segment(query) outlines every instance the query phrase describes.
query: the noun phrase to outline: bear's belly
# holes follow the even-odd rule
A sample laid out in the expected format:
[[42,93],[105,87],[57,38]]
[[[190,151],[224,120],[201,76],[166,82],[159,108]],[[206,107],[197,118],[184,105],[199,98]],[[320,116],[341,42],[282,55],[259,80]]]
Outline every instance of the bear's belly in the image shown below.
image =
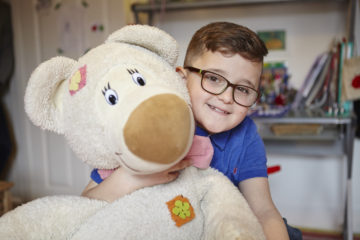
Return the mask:
[[[199,192],[196,188],[196,184],[193,180],[191,172],[185,170],[176,181],[171,183],[152,187],[139,190],[131,194],[119,199],[105,207],[84,223],[75,235],[73,239],[129,239],[133,240],[140,239],[155,240],[164,239],[185,239],[189,240],[194,239],[198,240],[202,239],[204,219],[200,206],[201,197]],[[186,198],[192,207],[187,207]],[[170,202],[174,200],[169,208],[167,202]],[[174,219],[178,222],[182,226],[177,226]],[[173,203],[177,200],[180,200],[175,204]]]

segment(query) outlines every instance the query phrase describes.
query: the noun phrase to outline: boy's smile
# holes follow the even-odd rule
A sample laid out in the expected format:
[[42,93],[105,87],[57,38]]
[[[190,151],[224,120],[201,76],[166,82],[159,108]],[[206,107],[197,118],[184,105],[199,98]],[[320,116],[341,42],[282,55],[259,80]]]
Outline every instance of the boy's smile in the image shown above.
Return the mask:
[[225,115],[230,114],[230,113],[224,110],[220,109],[208,104],[209,107],[216,112],[218,112],[220,114],[224,114]]
[[[215,95],[207,92],[201,87],[201,74],[183,69],[179,72],[184,75],[187,81],[187,85],[191,99],[192,107],[197,124],[205,129],[210,133],[217,133],[232,129],[240,123],[241,123],[247,114],[248,108],[235,103],[233,97],[233,87],[228,87],[224,92],[219,95]],[[204,70],[210,71],[221,75],[227,79],[233,84],[239,84],[258,89],[259,80],[261,75],[262,63],[249,61],[238,54],[230,55],[225,55],[217,51],[216,52],[206,51],[200,56],[195,58],[191,64],[194,67]]]

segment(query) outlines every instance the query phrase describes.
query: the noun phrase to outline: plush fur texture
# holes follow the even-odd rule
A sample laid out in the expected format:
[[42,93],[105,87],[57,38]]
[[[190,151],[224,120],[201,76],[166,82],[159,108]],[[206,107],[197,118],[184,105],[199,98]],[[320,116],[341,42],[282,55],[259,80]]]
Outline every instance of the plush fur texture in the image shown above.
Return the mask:
[[[175,71],[174,65],[178,52],[176,42],[171,36],[156,28],[147,26],[135,25],[124,27],[110,36],[106,43],[94,48],[77,61],[63,57],[56,57],[41,64],[31,76],[25,95],[25,110],[34,124],[44,129],[63,134],[78,157],[93,167],[107,169],[122,167],[135,174],[146,174],[161,171],[172,166],[184,158],[190,148],[194,131],[194,121],[190,106],[190,100],[184,82]],[[211,168],[204,170],[190,167],[182,171],[178,179],[170,183],[142,189],[132,193],[111,203],[74,196],[57,196],[41,198],[25,204],[6,214],[0,218],[0,239],[13,239],[141,239],[227,239],[260,240],[265,239],[261,226],[237,188],[222,174]],[[175,225],[185,221],[185,225]],[[183,200],[175,202],[179,198]]]

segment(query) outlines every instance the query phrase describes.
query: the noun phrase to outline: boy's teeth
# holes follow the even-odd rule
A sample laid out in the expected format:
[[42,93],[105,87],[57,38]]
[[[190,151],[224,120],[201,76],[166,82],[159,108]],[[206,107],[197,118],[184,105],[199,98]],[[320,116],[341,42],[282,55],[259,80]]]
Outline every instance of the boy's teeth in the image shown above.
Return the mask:
[[227,112],[217,108],[213,106],[209,105],[211,109],[212,109],[218,112],[227,114]]
[[225,112],[217,108],[214,108],[214,110],[218,112],[225,113]]

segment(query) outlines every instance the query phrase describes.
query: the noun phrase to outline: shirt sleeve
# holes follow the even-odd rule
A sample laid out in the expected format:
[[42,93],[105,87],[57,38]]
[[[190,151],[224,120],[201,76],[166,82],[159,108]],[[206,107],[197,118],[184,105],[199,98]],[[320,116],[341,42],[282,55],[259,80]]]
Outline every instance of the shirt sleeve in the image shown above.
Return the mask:
[[102,180],[98,172],[98,169],[93,169],[90,176],[91,176],[91,179],[98,184],[102,182],[103,180],[103,178]]
[[267,161],[265,147],[263,142],[260,136],[257,131],[256,125],[251,120],[252,124],[249,125],[247,136],[249,137],[246,137],[247,141],[244,141],[245,147],[244,155],[242,156],[243,160],[241,165],[239,168],[239,172],[237,180],[237,184],[242,181],[248,179],[258,177],[268,177],[267,170]]

